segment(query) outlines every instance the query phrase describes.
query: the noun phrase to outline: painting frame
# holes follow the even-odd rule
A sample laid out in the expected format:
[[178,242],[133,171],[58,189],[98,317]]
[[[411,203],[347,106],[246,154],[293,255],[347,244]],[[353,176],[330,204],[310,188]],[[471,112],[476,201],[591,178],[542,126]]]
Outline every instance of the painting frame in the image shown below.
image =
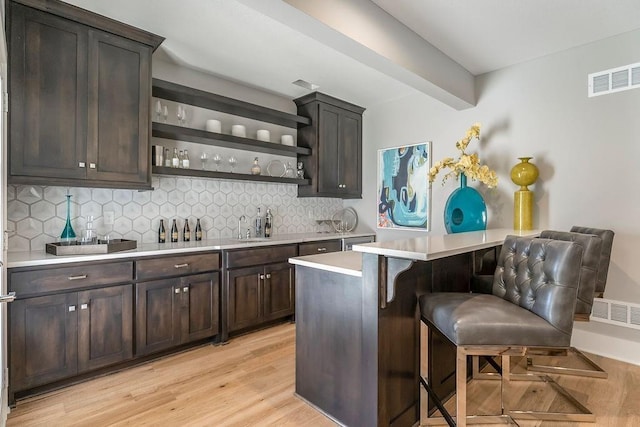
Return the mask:
[[431,230],[431,186],[428,179],[428,173],[431,166],[431,141],[430,141],[379,149],[377,161],[377,187],[376,218],[377,228],[384,229],[410,230],[427,232]]

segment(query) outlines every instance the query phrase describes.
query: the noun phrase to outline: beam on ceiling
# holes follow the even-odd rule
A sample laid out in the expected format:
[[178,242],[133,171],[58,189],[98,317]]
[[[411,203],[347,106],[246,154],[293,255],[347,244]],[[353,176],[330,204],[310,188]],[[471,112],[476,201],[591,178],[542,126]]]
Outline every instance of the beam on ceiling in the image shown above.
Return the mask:
[[238,1],[283,24],[322,43],[331,48],[357,60],[361,63],[428,95],[456,109],[460,110],[472,107],[476,105],[475,78],[471,73],[372,2],[367,0],[239,0]]

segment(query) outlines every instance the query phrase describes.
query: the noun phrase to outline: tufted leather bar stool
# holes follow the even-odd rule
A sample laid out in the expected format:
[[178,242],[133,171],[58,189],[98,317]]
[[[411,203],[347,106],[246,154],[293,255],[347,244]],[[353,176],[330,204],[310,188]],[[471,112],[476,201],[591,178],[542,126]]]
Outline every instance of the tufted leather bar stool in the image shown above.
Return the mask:
[[[595,297],[602,297],[605,290],[613,243],[614,232],[610,230],[573,226],[570,232],[545,230],[540,233],[540,237],[575,242],[581,245],[584,251],[578,292],[578,298],[574,316],[574,320],[581,321],[588,321]],[[561,366],[536,365],[531,357],[527,357],[527,367],[529,371],[571,375],[599,378],[607,378],[608,374],[598,365],[573,346],[560,354],[542,349],[530,352],[529,356],[538,355],[565,355],[572,354],[579,358],[585,364],[591,369],[570,368]]]
[[[456,418],[458,426],[466,426],[468,418],[485,422],[500,422],[512,416],[533,419],[594,422],[595,418],[588,410],[548,378],[543,378],[552,383],[579,408],[579,413],[543,413],[502,409],[501,415],[467,417],[466,403],[467,363],[468,356],[500,356],[502,363],[502,384],[510,380],[510,356],[525,356],[529,348],[540,347],[566,350],[570,344],[583,252],[582,246],[572,242],[548,239],[508,236],[503,244],[494,276],[491,294],[457,293],[442,292],[422,295],[419,300],[421,319],[428,328],[435,328],[452,343],[456,346]],[[457,424],[434,394],[428,379],[421,377],[420,381],[450,426]],[[425,357],[430,358],[428,349]],[[428,423],[435,420],[428,418]]]
[[579,226],[573,226],[570,231],[577,233],[597,235],[602,239],[602,251],[600,257],[600,262],[598,268],[598,272],[596,280],[594,298],[602,298],[604,294],[606,286],[608,273],[612,251],[613,242],[615,233],[611,230]]

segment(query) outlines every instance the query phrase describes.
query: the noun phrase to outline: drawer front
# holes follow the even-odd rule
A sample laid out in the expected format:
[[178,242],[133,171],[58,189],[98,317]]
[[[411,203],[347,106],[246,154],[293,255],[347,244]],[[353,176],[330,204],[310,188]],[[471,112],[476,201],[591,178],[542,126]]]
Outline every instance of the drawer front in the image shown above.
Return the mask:
[[133,261],[125,262],[94,264],[89,263],[70,267],[38,269],[38,270],[14,272],[9,272],[9,286],[11,291],[15,291],[18,298],[52,292],[78,289],[93,286],[131,282],[133,278]]
[[225,252],[227,268],[233,268],[273,263],[278,262],[287,262],[289,258],[297,256],[297,245],[284,245],[282,246],[271,246],[252,249],[235,250]]
[[299,244],[299,256],[312,255],[331,252],[336,252],[341,250],[341,244],[340,240],[326,240],[317,242],[303,243]]
[[160,278],[179,275],[184,275],[197,273],[218,270],[220,269],[220,257],[219,253],[204,253],[206,254],[184,255],[157,258],[143,259],[136,262],[136,277],[138,281],[156,278]]

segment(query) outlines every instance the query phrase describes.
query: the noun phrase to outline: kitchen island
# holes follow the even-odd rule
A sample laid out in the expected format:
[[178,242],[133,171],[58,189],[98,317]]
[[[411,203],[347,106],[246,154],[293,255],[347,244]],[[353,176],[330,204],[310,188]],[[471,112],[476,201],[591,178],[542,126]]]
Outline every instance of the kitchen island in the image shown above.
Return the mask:
[[[412,426],[420,420],[419,360],[420,332],[417,299],[423,293],[435,291],[468,291],[471,274],[479,269],[479,261],[484,252],[501,245],[507,235],[536,235],[536,231],[521,232],[509,229],[490,230],[357,245],[348,253],[305,256],[289,259],[296,267],[296,394],[340,424],[350,426]],[[442,378],[442,387],[450,387],[446,380],[452,375],[447,370],[447,349],[437,336],[429,336],[429,349],[434,352],[433,366],[428,367],[431,379]],[[438,360],[439,350],[445,356]]]

